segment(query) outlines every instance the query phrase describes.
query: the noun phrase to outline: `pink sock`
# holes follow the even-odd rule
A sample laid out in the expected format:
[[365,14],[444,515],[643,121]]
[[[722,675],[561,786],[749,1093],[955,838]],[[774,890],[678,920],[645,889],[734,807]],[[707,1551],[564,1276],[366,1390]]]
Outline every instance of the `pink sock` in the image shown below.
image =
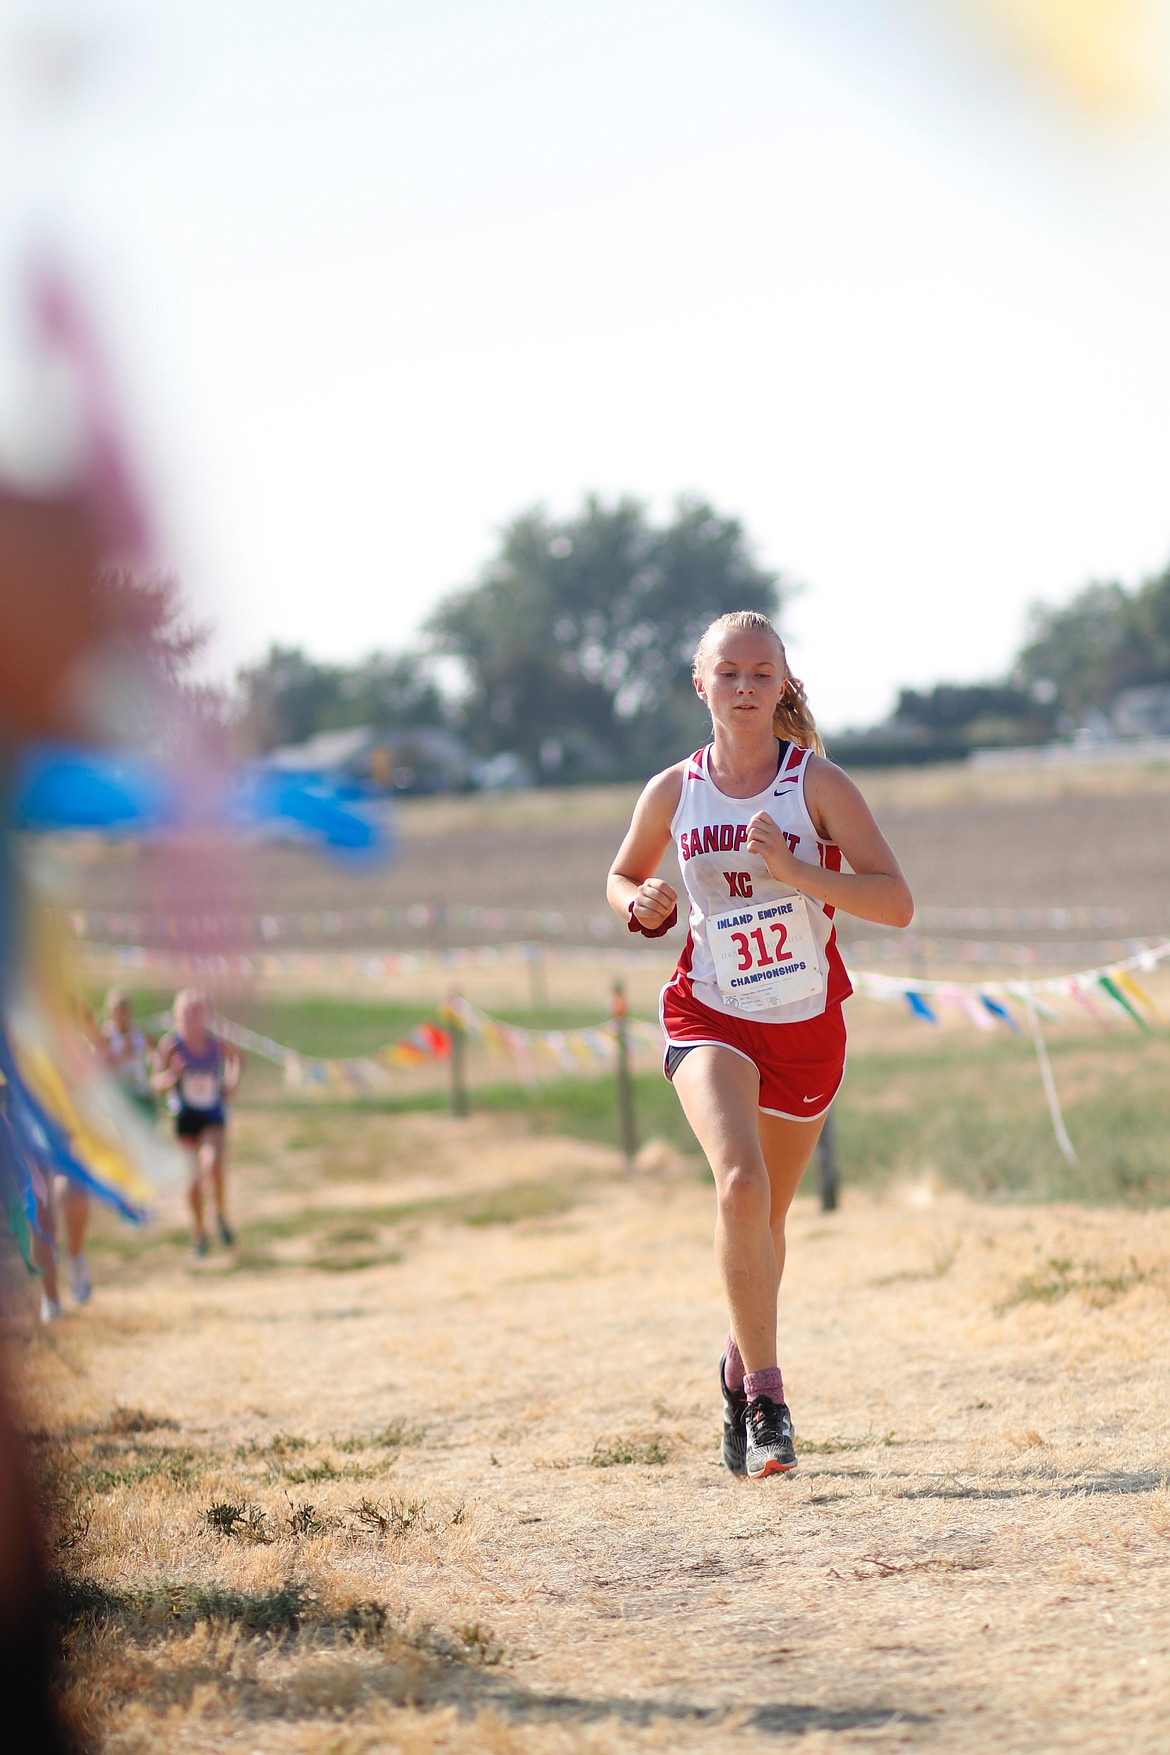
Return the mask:
[[729,1334],[727,1338],[724,1369],[724,1379],[727,1389],[733,1392],[741,1390],[744,1382],[745,1372],[743,1360],[734,1337]]
[[749,1402],[759,1396],[765,1396],[778,1404],[784,1400],[782,1374],[779,1366],[745,1374],[743,1388]]

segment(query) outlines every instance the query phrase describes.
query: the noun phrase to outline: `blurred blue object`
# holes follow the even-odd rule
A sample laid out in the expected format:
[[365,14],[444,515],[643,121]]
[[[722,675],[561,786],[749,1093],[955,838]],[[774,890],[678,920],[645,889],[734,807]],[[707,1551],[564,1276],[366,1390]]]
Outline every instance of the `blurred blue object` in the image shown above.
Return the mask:
[[16,827],[26,829],[86,828],[91,829],[155,829],[173,819],[173,799],[168,801],[166,783],[161,769],[137,757],[113,756],[55,746],[32,746],[22,755],[16,776],[14,810]]
[[268,824],[288,824],[341,856],[388,860],[393,849],[385,831],[322,781],[253,766],[232,771],[209,806],[204,787],[186,792],[180,770],[146,758],[41,744],[24,751],[15,779],[14,817],[17,828],[31,830],[83,829],[145,833],[170,828],[212,825],[244,830]]
[[237,771],[233,776],[227,802],[228,820],[242,828],[271,822],[292,824],[339,854],[388,860],[393,846],[382,828],[352,806],[352,790],[344,793],[320,780],[257,767]]

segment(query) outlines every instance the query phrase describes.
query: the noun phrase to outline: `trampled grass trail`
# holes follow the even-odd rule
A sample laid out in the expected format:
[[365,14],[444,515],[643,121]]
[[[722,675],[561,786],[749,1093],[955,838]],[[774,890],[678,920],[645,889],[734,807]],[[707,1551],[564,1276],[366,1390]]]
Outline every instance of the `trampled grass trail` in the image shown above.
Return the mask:
[[1161,1751],[1170,1719],[1170,1215],[978,1204],[921,1182],[876,1196],[848,1190],[836,1216],[801,1199],[791,1223],[782,1353],[802,1458],[795,1477],[760,1484],[732,1481],[718,1463],[720,1300],[711,1255],[712,1196],[695,1162],[652,1150],[632,1180],[604,1147],[530,1134],[504,1119],[255,1112],[238,1117],[234,1179],[241,1248],[192,1263],[177,1210],[142,1238],[99,1221],[93,1303],[42,1334],[25,1298],[15,1318],[39,1463],[54,1496],[72,1711],[95,1749],[118,1755],[189,1751],[531,1751],[720,1750]]

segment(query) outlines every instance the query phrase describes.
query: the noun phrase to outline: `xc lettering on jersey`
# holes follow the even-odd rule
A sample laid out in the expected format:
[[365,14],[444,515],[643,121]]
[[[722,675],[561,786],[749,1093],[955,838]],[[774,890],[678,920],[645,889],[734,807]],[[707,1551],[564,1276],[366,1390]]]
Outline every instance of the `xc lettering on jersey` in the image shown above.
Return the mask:
[[752,878],[750,873],[743,871],[723,872],[723,874],[729,886],[729,896],[748,899],[752,897]]

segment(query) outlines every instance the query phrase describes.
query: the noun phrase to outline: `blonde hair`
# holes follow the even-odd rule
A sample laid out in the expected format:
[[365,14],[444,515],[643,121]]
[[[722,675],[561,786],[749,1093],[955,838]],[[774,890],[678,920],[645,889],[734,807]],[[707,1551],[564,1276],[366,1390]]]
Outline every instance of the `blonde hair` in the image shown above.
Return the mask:
[[824,755],[824,746],[807,701],[803,683],[790,673],[783,641],[767,616],[755,611],[736,611],[720,616],[709,625],[701,637],[694,655],[692,673],[697,678],[720,635],[734,629],[767,634],[777,645],[785,675],[785,687],[773,715],[773,732],[780,739]]
[[183,1018],[190,1016],[192,1011],[201,1007],[210,1009],[210,996],[202,989],[191,987],[182,990],[176,994],[172,1008],[172,1015],[175,1027],[181,1031]]

